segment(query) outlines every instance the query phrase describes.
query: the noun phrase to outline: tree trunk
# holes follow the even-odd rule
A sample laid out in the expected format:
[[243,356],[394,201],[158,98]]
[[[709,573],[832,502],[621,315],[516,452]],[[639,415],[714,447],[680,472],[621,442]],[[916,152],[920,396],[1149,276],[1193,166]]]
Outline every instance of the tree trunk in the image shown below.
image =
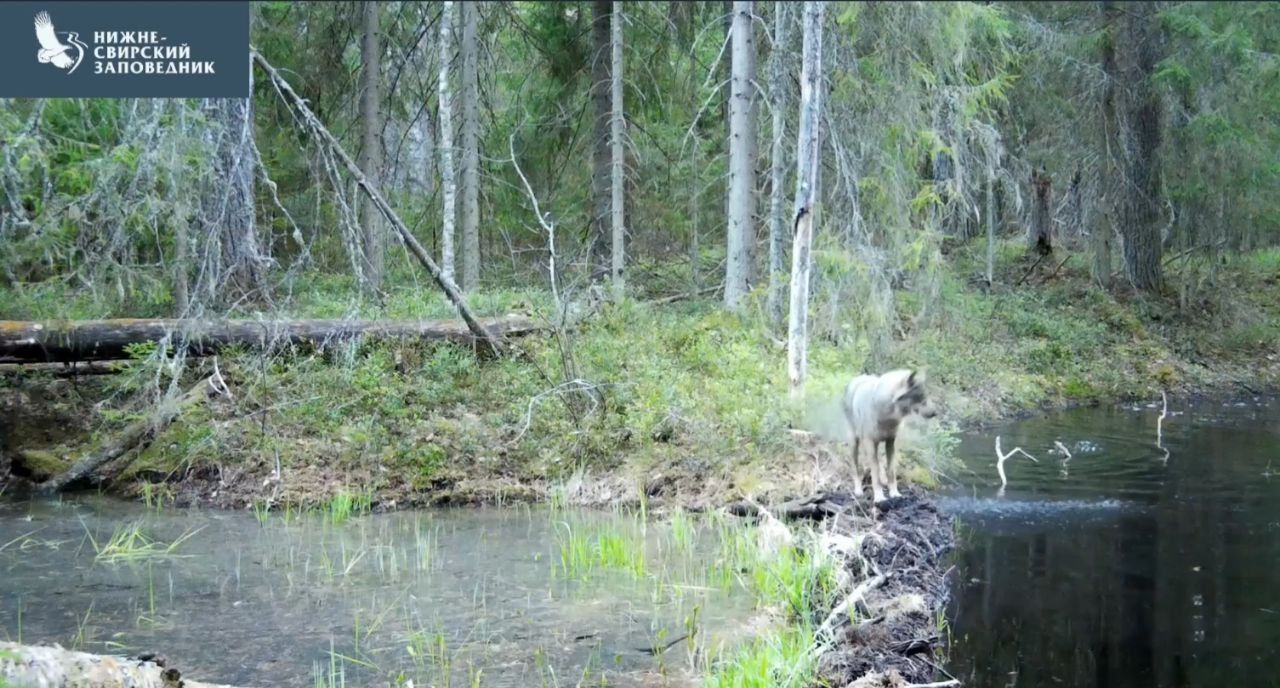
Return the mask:
[[462,39],[462,161],[462,289],[467,292],[478,287],[480,270],[478,149],[479,141],[477,45],[477,18],[480,3],[462,2],[460,6],[463,26]]
[[610,88],[611,98],[611,116],[610,120],[611,138],[611,220],[612,242],[611,260],[614,297],[621,298],[625,290],[624,274],[625,242],[624,149],[623,56],[623,23],[622,2],[615,0],[612,11]]
[[1033,197],[1032,216],[1028,234],[1028,248],[1043,256],[1052,252],[1051,232],[1052,228],[1051,197],[1051,180],[1043,170],[1033,170],[1031,178]]
[[1117,209],[1116,199],[1120,192],[1120,182],[1117,159],[1121,148],[1117,105],[1118,75],[1115,58],[1116,26],[1119,22],[1118,11],[1111,0],[1103,0],[1100,6],[1104,27],[1101,46],[1102,52],[1102,64],[1105,80],[1101,95],[1102,126],[1100,139],[1101,157],[1101,178],[1102,197],[1094,225],[1091,229],[1091,246],[1093,257],[1091,268],[1093,282],[1104,289],[1111,287],[1111,241]]
[[795,201],[795,234],[792,259],[791,293],[788,335],[788,358],[789,378],[792,398],[798,398],[803,395],[807,366],[807,315],[813,216],[818,197],[817,180],[820,153],[819,136],[822,88],[822,31],[824,2],[810,0],[805,3],[802,58],[801,95],[797,144],[797,179]]
[[24,645],[0,640],[0,684],[15,686],[60,686],[64,688],[122,688],[127,685],[136,688],[167,688],[171,686],[183,686],[187,688],[231,688],[224,685],[198,682],[181,675],[177,669],[163,666],[164,662],[147,661],[116,656],[96,655],[57,647]]
[[[374,185],[380,185],[383,156],[382,119],[380,100],[380,2],[371,0],[363,4],[363,25],[361,91],[361,117],[363,130],[360,167]],[[379,294],[382,286],[385,254],[384,232],[380,214],[370,199],[361,201],[361,221],[363,237],[364,267],[364,285],[371,295]]]
[[[0,362],[64,362],[126,359],[128,345],[169,340],[170,346],[194,356],[212,355],[225,346],[240,345],[257,349],[280,345],[323,345],[356,337],[389,338],[410,338],[468,343],[477,339],[465,324],[454,320],[420,321],[283,320],[277,321],[237,320],[118,319],[79,321],[0,321]],[[539,326],[529,319],[511,316],[485,319],[483,325],[495,336],[518,336],[538,331]]]
[[1155,2],[1127,3],[1122,13],[1106,12],[1111,21],[1119,14],[1123,31],[1114,44],[1113,72],[1107,76],[1116,81],[1119,146],[1122,176],[1120,184],[1113,187],[1121,195],[1119,217],[1123,243],[1123,261],[1126,277],[1134,288],[1146,291],[1159,290],[1162,284],[1160,223],[1162,189],[1159,150],[1162,134],[1160,98],[1151,77],[1160,58],[1161,30],[1157,27]]
[[175,247],[174,272],[174,289],[175,315],[180,318],[188,315],[190,310],[189,281],[190,265],[191,261],[189,229],[187,219],[181,216],[174,216],[174,239]]
[[783,191],[785,183],[784,154],[785,120],[783,105],[783,84],[786,77],[783,68],[783,57],[786,53],[786,23],[788,2],[774,2],[775,22],[773,44],[769,59],[769,96],[772,107],[771,148],[771,186],[769,224],[769,279],[767,297],[767,310],[770,321],[774,326],[781,325],[783,317],[784,269],[783,260],[785,233],[783,214]]
[[445,279],[455,283],[455,252],[454,248],[457,192],[453,154],[452,96],[449,83],[450,64],[452,60],[452,18],[454,2],[446,0],[442,4],[442,11],[440,23],[440,60],[438,82],[438,96],[443,207],[441,231],[441,269]]
[[251,57],[270,77],[278,92],[302,115],[301,119],[313,135],[317,135],[355,179],[357,184],[382,212],[384,219],[391,223],[408,249],[442,289],[448,299],[456,308],[469,330],[495,354],[503,353],[502,344],[473,314],[452,279],[446,277],[422,245],[385,200],[377,188],[368,181],[359,168],[306,103],[270,63],[251,46]]
[[755,206],[755,169],[751,154],[755,147],[756,130],[753,104],[755,99],[754,72],[754,29],[752,21],[752,0],[735,0],[733,7],[731,97],[729,123],[729,173],[726,272],[724,302],[726,307],[736,310],[747,291],[750,266],[750,242],[753,235],[753,218]]
[[986,282],[989,287],[994,284],[994,262],[996,242],[996,191],[997,183],[993,163],[988,159],[986,174],[986,231],[987,237],[986,260]]
[[593,105],[592,173],[591,190],[591,213],[588,234],[588,252],[590,279],[593,284],[602,282],[610,271],[606,228],[610,217],[611,193],[610,188],[612,155],[610,142],[611,110],[610,77],[612,0],[594,0],[593,5],[591,56],[591,97]]

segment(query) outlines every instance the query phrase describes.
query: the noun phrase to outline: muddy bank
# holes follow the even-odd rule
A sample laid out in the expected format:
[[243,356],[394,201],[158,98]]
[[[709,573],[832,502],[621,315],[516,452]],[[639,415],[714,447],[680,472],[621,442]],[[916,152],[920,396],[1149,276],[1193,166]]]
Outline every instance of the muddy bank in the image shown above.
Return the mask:
[[819,641],[828,640],[819,660],[819,676],[824,685],[891,686],[941,681],[949,678],[939,667],[944,666],[948,640],[939,625],[948,597],[949,558],[954,544],[953,519],[940,512],[925,490],[910,485],[901,498],[890,500],[873,514],[866,513],[866,502],[853,502],[846,496],[835,496],[833,500],[849,504],[842,512],[826,518],[832,537],[852,544],[841,557],[852,588],[818,631]]
[[902,497],[891,499],[872,509],[867,499],[855,499],[844,493],[827,493],[764,507],[765,515],[755,502],[730,504],[726,510],[739,516],[762,519],[762,525],[777,518],[798,522],[819,522],[817,545],[837,562],[839,591],[830,607],[813,619],[819,685],[865,688],[939,682],[951,679],[943,670],[949,641],[940,625],[948,598],[951,553],[955,543],[953,518],[939,511],[926,490],[909,485]]

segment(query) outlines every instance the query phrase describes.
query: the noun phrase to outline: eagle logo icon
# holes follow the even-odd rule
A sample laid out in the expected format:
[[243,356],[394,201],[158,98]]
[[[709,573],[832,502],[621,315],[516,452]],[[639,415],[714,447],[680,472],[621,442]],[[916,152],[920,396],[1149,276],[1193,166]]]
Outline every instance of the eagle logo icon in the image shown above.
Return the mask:
[[[86,45],[80,41],[77,32],[56,32],[48,12],[41,11],[35,17],[34,24],[36,37],[41,47],[37,54],[38,63],[50,64],[71,74],[78,68],[86,52]],[[65,37],[66,44],[60,39],[59,35]]]

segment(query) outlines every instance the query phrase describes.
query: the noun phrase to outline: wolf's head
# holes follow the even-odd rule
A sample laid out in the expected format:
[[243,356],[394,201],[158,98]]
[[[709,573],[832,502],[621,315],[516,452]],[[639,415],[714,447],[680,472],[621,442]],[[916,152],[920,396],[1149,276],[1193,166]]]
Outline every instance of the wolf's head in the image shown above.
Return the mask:
[[894,398],[895,410],[900,418],[914,413],[926,419],[936,417],[937,409],[929,399],[925,388],[924,373],[920,371],[910,371],[908,374],[899,378]]

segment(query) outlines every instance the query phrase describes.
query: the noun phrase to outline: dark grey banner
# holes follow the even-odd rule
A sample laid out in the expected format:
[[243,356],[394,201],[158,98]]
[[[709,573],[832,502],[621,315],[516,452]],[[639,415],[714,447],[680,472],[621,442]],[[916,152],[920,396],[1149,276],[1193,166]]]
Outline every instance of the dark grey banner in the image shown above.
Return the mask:
[[249,3],[245,1],[170,0],[166,1],[52,1],[42,2],[0,1],[0,97],[248,97],[250,88],[249,40]]

